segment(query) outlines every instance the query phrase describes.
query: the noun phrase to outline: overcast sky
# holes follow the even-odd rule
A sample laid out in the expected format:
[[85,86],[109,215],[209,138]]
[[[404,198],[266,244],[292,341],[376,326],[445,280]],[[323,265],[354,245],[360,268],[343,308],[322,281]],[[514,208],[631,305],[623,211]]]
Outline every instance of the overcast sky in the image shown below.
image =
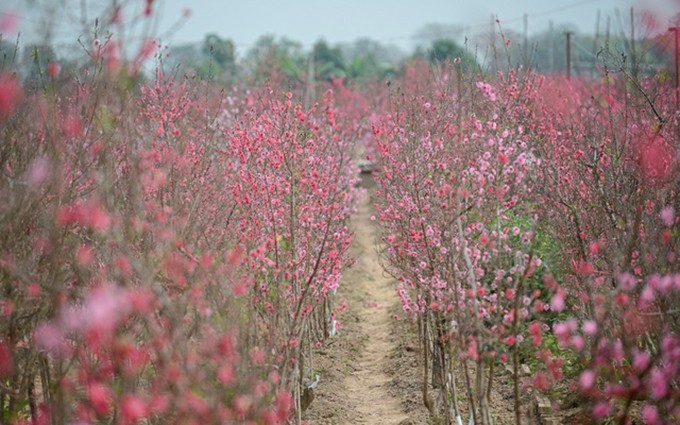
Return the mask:
[[[564,23],[574,23],[580,31],[595,32],[597,11],[614,16],[616,8],[627,14],[632,5],[638,10],[647,9],[657,14],[666,26],[669,17],[680,10],[680,0],[192,0],[154,0],[154,7],[162,15],[157,32],[164,33],[181,18],[185,9],[191,10],[191,15],[181,27],[163,41],[177,43],[202,40],[206,32],[215,32],[234,41],[240,51],[246,50],[263,34],[281,35],[310,46],[321,37],[332,43],[351,41],[361,37],[368,37],[383,43],[393,43],[405,48],[413,47],[413,35],[427,23],[463,24],[468,34],[488,29],[491,14],[497,14],[505,28],[522,31],[522,15],[528,13],[529,35],[546,29],[551,21],[558,25]],[[0,0],[0,12],[9,11],[25,18],[18,23],[25,35],[37,21],[31,18],[36,12],[35,7],[26,7],[32,0]],[[61,25],[60,34],[68,36],[68,29]],[[89,0],[93,3],[107,3],[111,0]],[[127,0],[144,4],[143,0]]]

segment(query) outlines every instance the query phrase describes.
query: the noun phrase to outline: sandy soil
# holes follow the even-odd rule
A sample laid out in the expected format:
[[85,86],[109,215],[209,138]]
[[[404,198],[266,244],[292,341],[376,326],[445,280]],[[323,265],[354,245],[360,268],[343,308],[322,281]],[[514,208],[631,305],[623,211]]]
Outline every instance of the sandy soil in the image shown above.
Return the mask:
[[[418,405],[418,393],[412,393],[418,382],[415,353],[403,353],[403,338],[394,337],[398,325],[393,317],[398,303],[390,277],[384,275],[376,249],[376,232],[371,217],[374,213],[369,189],[361,201],[353,221],[355,237],[351,254],[357,263],[346,272],[336,298],[336,306],[346,301],[349,309],[340,318],[342,325],[339,335],[331,339],[327,346],[318,351],[315,361],[320,369],[321,381],[315,392],[315,399],[302,418],[316,424],[424,424],[428,413]],[[400,374],[405,362],[412,368],[411,382],[404,383]],[[370,177],[364,180],[365,185],[371,186]]]
[[357,252],[357,263],[353,272],[358,279],[352,283],[360,298],[357,308],[361,330],[365,340],[363,348],[355,360],[356,369],[345,378],[348,399],[353,403],[357,416],[352,423],[379,424],[398,424],[406,420],[407,416],[402,412],[399,400],[389,393],[391,379],[384,370],[390,361],[390,353],[394,351],[396,342],[391,331],[391,321],[390,308],[396,301],[391,279],[385,276],[379,263],[375,247],[376,239],[370,219],[371,211],[367,195],[361,204],[357,218],[355,241]]

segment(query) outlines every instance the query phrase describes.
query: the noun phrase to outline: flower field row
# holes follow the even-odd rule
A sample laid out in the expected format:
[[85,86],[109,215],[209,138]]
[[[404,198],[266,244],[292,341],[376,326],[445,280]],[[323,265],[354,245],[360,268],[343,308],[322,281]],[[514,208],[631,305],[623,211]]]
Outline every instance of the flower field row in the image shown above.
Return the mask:
[[[505,363],[510,365],[517,424],[530,408],[529,390],[550,395],[579,390],[576,404],[584,407],[575,421],[629,423],[635,407],[646,424],[675,423],[679,418],[680,347],[677,304],[680,287],[677,275],[678,152],[676,143],[679,121],[671,86],[650,80],[635,84],[607,75],[599,82],[552,79],[528,73],[511,72],[490,82],[479,81],[450,69],[435,77],[412,75],[387,113],[373,124],[381,173],[377,206],[382,227],[386,269],[395,277],[403,308],[417,318],[427,384],[423,385],[423,399],[433,413],[449,424],[460,420],[461,411],[468,411],[476,423],[489,424],[494,420],[489,400],[490,388]],[[518,369],[530,364],[531,377],[522,377]]]
[[154,80],[134,90],[117,90],[116,75],[101,67],[87,80],[60,85],[53,79],[40,91],[25,90],[15,76],[2,75],[2,114],[0,238],[0,275],[2,279],[0,335],[0,420],[12,423],[217,423],[233,422],[286,423],[299,409],[300,392],[312,377],[311,350],[340,328],[332,298],[348,260],[347,251],[352,237],[347,225],[356,194],[352,154],[357,128],[336,106],[332,89],[316,104],[304,109],[293,93],[270,87],[215,94],[207,84],[169,77],[158,71]]

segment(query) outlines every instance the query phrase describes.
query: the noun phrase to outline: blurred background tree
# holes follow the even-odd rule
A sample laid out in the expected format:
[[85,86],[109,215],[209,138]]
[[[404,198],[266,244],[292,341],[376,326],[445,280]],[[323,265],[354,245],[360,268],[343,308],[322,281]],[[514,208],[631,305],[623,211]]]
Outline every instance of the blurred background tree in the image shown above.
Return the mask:
[[341,50],[339,46],[335,46],[331,47],[325,40],[321,39],[315,43],[312,49],[312,55],[314,62],[316,79],[329,81],[333,78],[345,77],[347,75],[345,61]]

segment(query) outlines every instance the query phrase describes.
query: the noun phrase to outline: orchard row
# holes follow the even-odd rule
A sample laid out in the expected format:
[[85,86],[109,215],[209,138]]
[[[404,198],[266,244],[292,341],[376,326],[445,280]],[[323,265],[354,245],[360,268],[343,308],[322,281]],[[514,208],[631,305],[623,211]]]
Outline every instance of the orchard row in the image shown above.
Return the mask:
[[494,422],[489,388],[506,363],[512,372],[516,421],[520,423],[530,406],[529,394],[548,394],[559,404],[570,393],[581,410],[573,421],[628,423],[634,417],[655,425],[680,421],[680,265],[678,257],[678,134],[680,127],[675,91],[662,78],[639,80],[605,73],[600,81],[569,81],[520,70],[487,78],[450,66],[435,70],[414,62],[390,85],[345,86],[341,80],[330,83],[316,100],[311,86],[289,88],[276,80],[261,88],[225,87],[157,72],[153,79],[135,84],[124,69],[109,70],[101,59],[79,79],[64,78],[53,68],[39,90],[27,88],[8,71],[0,75],[0,199],[0,420],[4,423],[245,423],[280,424],[300,421],[306,390],[319,383],[313,355],[330,337],[337,337],[343,305],[333,303],[352,241],[350,219],[359,195],[357,159],[364,154],[372,162],[379,187],[375,196],[383,260],[405,312],[416,322],[424,371],[423,400],[433,415],[450,424],[467,415],[480,425]]

